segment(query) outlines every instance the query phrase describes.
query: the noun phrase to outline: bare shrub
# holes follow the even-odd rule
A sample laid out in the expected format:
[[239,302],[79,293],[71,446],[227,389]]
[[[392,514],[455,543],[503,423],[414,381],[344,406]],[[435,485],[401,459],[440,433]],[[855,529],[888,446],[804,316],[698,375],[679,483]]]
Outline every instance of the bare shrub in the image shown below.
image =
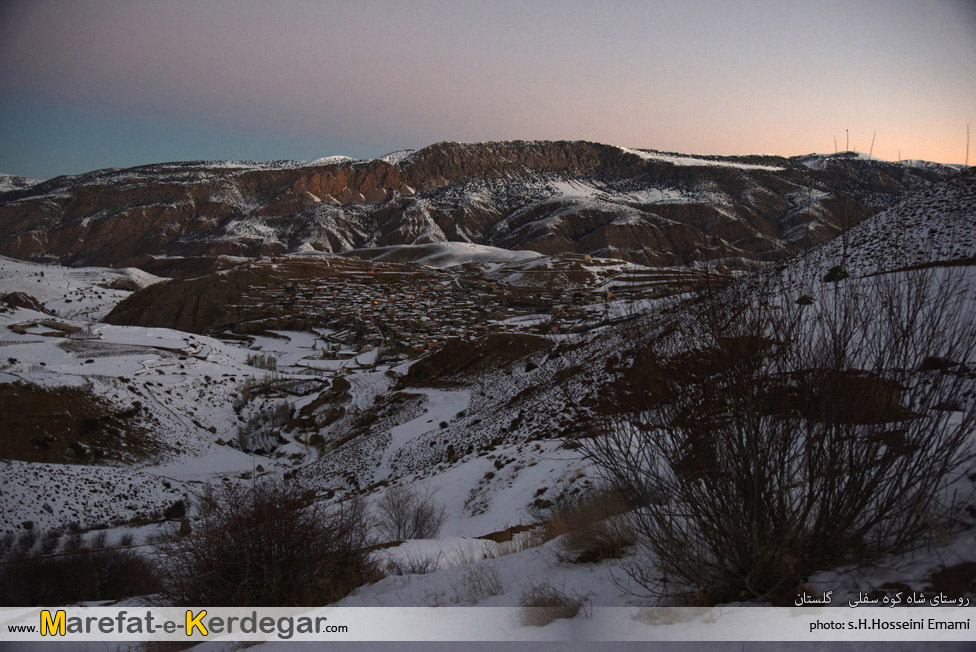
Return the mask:
[[466,570],[458,583],[454,588],[456,601],[460,603],[477,603],[486,598],[499,595],[504,591],[497,568],[493,565],[485,564],[478,564]]
[[0,536],[0,559],[5,558],[13,548],[15,543],[15,536],[12,532],[8,532]]
[[[721,292],[701,294],[673,319],[647,332],[633,357],[634,363],[579,411],[589,428],[578,447],[601,467],[608,480],[638,505],[634,522],[649,563],[633,569],[634,578],[653,596],[693,605],[743,599],[790,600],[799,583],[816,570],[870,562],[914,548],[932,536],[932,522],[950,523],[957,505],[952,485],[973,468],[974,452],[971,442],[976,415],[972,394],[976,332],[970,312],[974,290],[949,270],[924,271],[846,280],[797,292],[735,286]],[[796,303],[795,294],[817,297],[813,302]],[[952,363],[932,364],[934,357]]]
[[542,545],[553,538],[551,534],[552,529],[548,523],[532,528],[526,531],[514,533],[510,540],[498,543],[491,551],[493,557],[500,557],[525,551]]
[[574,563],[593,563],[608,559],[618,559],[624,556],[627,549],[636,543],[636,533],[628,514],[629,506],[617,492],[602,492],[582,496],[563,502],[553,516],[553,532],[563,530],[562,547],[565,558]]
[[561,536],[563,558],[573,563],[591,563],[609,559],[618,559],[624,556],[627,549],[636,544],[636,534],[628,512],[634,507],[623,494],[613,489],[591,489],[582,492],[562,495],[545,507],[536,507],[531,512],[541,526],[530,532],[526,547],[536,546]]
[[162,569],[166,583],[165,602],[173,604],[207,604],[221,606],[306,606],[327,604],[345,596],[354,588],[378,578],[378,570],[365,548],[366,526],[362,501],[348,501],[329,511],[302,500],[300,491],[290,486],[266,480],[249,486],[225,488],[215,499],[216,508],[195,525],[190,535],[177,539],[162,547]]
[[500,556],[498,548],[487,541],[481,541],[479,545],[468,545],[462,544],[454,547],[453,556],[456,564],[460,566],[466,566],[475,564],[483,560],[496,558]]
[[546,583],[531,587],[524,591],[520,598],[520,604],[522,608],[521,621],[523,625],[543,627],[559,619],[573,618],[578,615],[584,604],[584,600],[578,596],[570,596]]
[[[27,606],[52,606],[85,601],[112,600],[155,593],[160,589],[160,583],[153,565],[135,550],[122,547],[107,548],[105,539],[94,539],[89,543],[78,537],[66,541],[63,551],[49,554],[34,554],[33,547],[11,551],[0,560],[0,607]],[[42,551],[50,549],[50,545],[42,543]]]
[[408,555],[403,558],[391,558],[386,565],[385,569],[389,575],[398,575],[427,574],[437,571],[440,567],[443,555],[439,553],[426,554]]
[[49,555],[56,552],[62,536],[62,532],[58,529],[53,529],[53,528],[46,531],[42,537],[39,550],[40,555]]
[[446,508],[434,500],[433,493],[429,491],[422,493],[418,490],[402,486],[395,486],[388,489],[375,505],[379,535],[387,540],[430,539],[436,537],[446,519]]

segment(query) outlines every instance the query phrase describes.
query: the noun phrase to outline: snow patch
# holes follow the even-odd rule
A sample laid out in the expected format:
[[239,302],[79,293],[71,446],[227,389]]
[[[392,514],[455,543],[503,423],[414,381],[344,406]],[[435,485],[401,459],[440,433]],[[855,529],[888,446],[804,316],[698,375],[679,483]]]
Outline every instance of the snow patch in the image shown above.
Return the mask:
[[757,170],[780,171],[786,169],[782,167],[756,164],[741,163],[732,161],[702,158],[686,155],[676,155],[660,153],[655,151],[620,147],[622,151],[635,155],[645,160],[671,163],[678,166],[708,166],[729,167],[747,170]]

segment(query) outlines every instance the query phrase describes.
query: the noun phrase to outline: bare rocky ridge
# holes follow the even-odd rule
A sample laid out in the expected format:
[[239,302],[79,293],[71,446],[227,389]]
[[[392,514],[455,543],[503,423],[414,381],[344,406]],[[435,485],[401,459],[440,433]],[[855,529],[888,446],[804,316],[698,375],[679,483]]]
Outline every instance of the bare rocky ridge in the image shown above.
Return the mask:
[[885,208],[908,191],[923,188],[956,172],[949,166],[912,167],[842,155],[814,157],[691,157],[577,141],[539,142],[514,141],[470,144],[440,143],[388,160],[247,164],[188,162],[99,171],[55,179],[0,194],[0,255],[66,264],[128,266],[152,263],[148,256],[211,257],[219,255],[254,256],[309,250],[340,252],[359,248],[460,241],[553,254],[575,251],[651,265],[671,265],[706,259],[722,259],[739,268],[778,259],[823,241]]

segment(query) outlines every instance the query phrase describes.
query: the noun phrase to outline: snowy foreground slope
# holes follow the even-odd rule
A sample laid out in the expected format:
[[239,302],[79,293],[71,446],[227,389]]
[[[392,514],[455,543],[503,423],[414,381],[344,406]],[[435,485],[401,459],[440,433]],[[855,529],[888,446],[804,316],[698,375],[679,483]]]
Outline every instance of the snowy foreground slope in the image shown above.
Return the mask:
[[[475,354],[493,362],[457,373],[432,401],[431,393],[410,388],[424,378],[425,367],[403,380],[401,392],[425,394],[418,399],[438,411],[434,415],[398,408],[401,418],[377,423],[342,446],[320,464],[304,468],[300,476],[342,477],[345,471],[356,468],[360,484],[388,483],[406,472],[407,484],[434,487],[453,515],[443,534],[477,535],[532,521],[534,501],[580,490],[596,479],[597,471],[553,437],[573,424],[562,416],[565,397],[560,387],[573,382],[575,366],[601,367],[612,356],[628,357],[635,330],[625,325],[602,328],[579,344],[567,339],[554,341],[554,346],[513,360],[488,347]],[[398,562],[437,559],[443,568],[434,572],[393,577],[355,591],[341,604],[516,604],[523,591],[544,579],[569,593],[588,595],[597,604],[632,604],[628,575],[621,569],[636,558],[590,565],[569,564],[559,539],[520,552],[518,535],[498,553],[491,542],[479,543],[488,559],[460,568],[455,560],[471,556],[457,540],[419,543],[391,548],[385,553]],[[844,252],[842,242],[831,242],[776,270],[786,279],[807,278],[803,287],[817,296],[830,290],[823,279],[840,258],[850,268],[851,283],[882,270],[897,284],[903,267],[947,263],[953,265],[970,297],[976,288],[973,266],[976,186],[971,172],[931,191],[910,198],[850,232]],[[973,562],[974,532],[971,526],[938,547],[889,561],[892,567],[827,571],[810,579],[811,587],[834,591],[838,599],[890,583],[900,583],[920,591],[931,585],[933,572],[942,567]],[[476,583],[479,576],[501,577],[500,594],[474,598],[457,588]],[[898,238],[921,245],[900,258],[895,248]],[[972,497],[973,481],[962,478],[956,488]],[[879,268],[885,253],[900,264]],[[347,427],[341,420],[332,425],[340,433]],[[970,303],[970,318],[976,321],[976,305]],[[472,491],[464,492],[480,476],[482,480]],[[404,437],[406,427],[416,434]]]
[[[159,520],[163,511],[179,500],[190,501],[201,486],[225,476],[251,472],[259,464],[275,469],[278,462],[244,453],[220,442],[235,440],[239,417],[232,405],[245,380],[262,378],[268,372],[246,365],[247,351],[211,338],[164,329],[112,326],[94,321],[135,289],[159,280],[138,270],[57,267],[0,259],[0,296],[15,293],[32,296],[47,312],[8,304],[0,306],[0,383],[11,390],[10,404],[37,406],[39,420],[22,424],[44,439],[46,414],[56,433],[46,435],[58,444],[76,444],[72,458],[57,459],[57,463],[31,461],[30,455],[5,460],[0,490],[5,504],[0,526],[6,532],[22,530],[27,522],[40,529],[75,523],[82,528]],[[100,441],[93,447],[84,435],[70,442],[70,429],[56,429],[60,405],[75,391],[95,402],[104,413],[126,415],[119,441]],[[295,459],[305,457],[305,447],[296,446]],[[13,428],[13,414],[5,418],[7,430]],[[53,446],[46,440],[37,456]]]
[[[334,333],[322,327],[304,331],[269,331],[228,339],[167,329],[102,324],[97,320],[134,290],[158,280],[139,271],[47,266],[0,258],[0,296],[15,292],[33,296],[38,306],[9,304],[0,311],[0,385],[15,391],[40,414],[63,420],[58,404],[73,390],[98,400],[127,427],[99,426],[105,437],[93,445],[79,439],[70,459],[40,459],[47,451],[4,457],[0,491],[5,506],[0,531],[18,533],[26,528],[107,527],[114,537],[131,532],[141,543],[178,522],[164,522],[166,509],[183,500],[192,524],[213,487],[260,477],[295,483],[324,505],[355,494],[375,505],[391,487],[404,486],[431,493],[448,517],[437,538],[399,542],[375,552],[389,576],[353,591],[340,606],[517,606],[525,591],[545,583],[595,606],[638,605],[646,602],[624,569],[629,564],[647,562],[633,546],[618,560],[575,563],[560,536],[541,543],[531,529],[559,497],[578,495],[599,485],[599,472],[566,437],[576,425],[568,406],[590,372],[607,381],[612,367],[630,362],[639,336],[665,315],[682,317],[684,297],[638,301],[611,299],[600,323],[584,335],[496,334],[466,342],[451,341],[419,360],[383,360],[377,350],[359,351],[341,359],[325,359],[321,352]],[[831,241],[743,281],[781,279],[787,291],[799,293],[790,282],[801,277],[817,296],[833,287],[823,280],[834,266],[844,267],[852,284],[879,272],[896,280],[910,267],[943,266],[957,270],[970,294],[976,286],[976,175],[970,171],[905,199],[849,231],[844,241]],[[922,591],[943,566],[976,562],[976,534],[970,516],[936,547],[894,560],[884,568],[826,569],[809,579],[810,587],[834,591],[837,600],[893,582]],[[496,279],[553,271],[554,261],[465,243],[363,251],[364,256],[442,266],[478,262]],[[959,491],[973,493],[972,483],[960,482]],[[620,261],[618,271],[635,271]]]

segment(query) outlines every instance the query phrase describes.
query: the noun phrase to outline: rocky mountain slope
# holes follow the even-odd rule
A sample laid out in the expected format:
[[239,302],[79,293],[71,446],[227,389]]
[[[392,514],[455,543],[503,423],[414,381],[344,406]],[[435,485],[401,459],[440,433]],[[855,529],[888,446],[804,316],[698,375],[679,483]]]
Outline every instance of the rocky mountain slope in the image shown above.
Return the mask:
[[[375,503],[397,484],[431,491],[449,516],[437,539],[396,544],[380,553],[408,568],[350,594],[344,605],[516,604],[522,592],[543,580],[599,605],[633,604],[636,599],[610,581],[610,566],[639,560],[632,546],[617,560],[581,563],[568,559],[560,537],[541,545],[516,536],[561,498],[583,494],[599,484],[599,471],[564,437],[579,425],[566,405],[579,387],[599,388],[633,368],[637,344],[667,321],[687,315],[682,297],[634,300],[615,292],[585,333],[498,332],[444,342],[419,359],[381,359],[376,350],[344,347],[349,356],[332,356],[332,345],[354,334],[341,324],[280,324],[225,339],[185,331],[207,330],[225,317],[212,306],[244,308],[245,294],[261,289],[252,307],[265,308],[264,300],[296,307],[303,291],[323,278],[333,285],[340,270],[347,288],[363,292],[358,303],[342,292],[336,304],[348,311],[365,310],[395,285],[375,281],[376,274],[397,272],[432,292],[472,294],[458,285],[470,279],[456,269],[425,268],[396,260],[377,262],[329,256],[284,256],[274,260],[248,261],[197,280],[159,282],[131,270],[70,269],[0,259],[0,293],[26,294],[0,309],[0,400],[27,407],[8,436],[0,492],[9,508],[0,518],[0,534],[59,528],[109,528],[113,541],[125,534],[151,550],[154,535],[172,528],[175,505],[194,525],[214,486],[267,477],[294,483],[322,505],[352,493]],[[831,241],[746,279],[795,276],[832,290],[834,283],[821,281],[842,254],[852,277],[874,277],[876,251],[900,267],[950,263],[963,272],[970,297],[973,291],[974,177],[971,171],[919,191],[854,227],[843,241]],[[568,265],[560,274],[592,273],[600,291],[623,275],[662,273],[619,263],[606,281],[598,276],[602,261],[559,258],[515,259],[480,248],[426,246],[401,252],[408,260],[482,265],[469,278],[502,285]],[[942,565],[972,563],[972,526],[961,535],[885,570],[844,571],[809,580],[819,591],[834,590],[838,600],[894,581],[922,591]],[[484,569],[498,572],[498,590],[489,596],[466,591],[469,575]],[[436,316],[439,300],[427,305],[391,300],[390,309],[415,311],[417,321]],[[166,312],[177,330],[147,328],[167,306],[186,305],[186,323],[178,310]],[[129,325],[111,325],[95,321],[117,302]],[[107,412],[105,419],[74,410],[83,399]],[[422,571],[409,571],[411,559],[431,559]],[[461,302],[448,318],[468,318]],[[489,323],[512,325],[504,313]],[[397,251],[365,253],[377,259]],[[972,494],[972,481],[958,488]]]
[[0,194],[0,255],[73,265],[139,266],[159,274],[159,257],[251,256],[311,251],[340,252],[363,248],[453,241],[544,253],[581,252],[649,265],[671,265],[710,259],[742,268],[777,259],[826,240],[897,201],[906,191],[921,189],[957,171],[950,166],[915,166],[867,160],[852,154],[792,158],[691,156],[581,142],[441,143],[364,162],[334,156],[314,162],[229,163],[189,162],[105,170],[50,180]]
[[826,269],[841,264],[850,275],[863,275],[928,266],[971,266],[976,264],[976,168],[971,168],[948,180],[912,194],[897,204],[852,228],[842,236],[804,253],[790,264],[798,270],[809,268]]
[[39,181],[28,177],[6,174],[0,174],[0,193],[16,190],[21,190],[29,188],[39,183]]

